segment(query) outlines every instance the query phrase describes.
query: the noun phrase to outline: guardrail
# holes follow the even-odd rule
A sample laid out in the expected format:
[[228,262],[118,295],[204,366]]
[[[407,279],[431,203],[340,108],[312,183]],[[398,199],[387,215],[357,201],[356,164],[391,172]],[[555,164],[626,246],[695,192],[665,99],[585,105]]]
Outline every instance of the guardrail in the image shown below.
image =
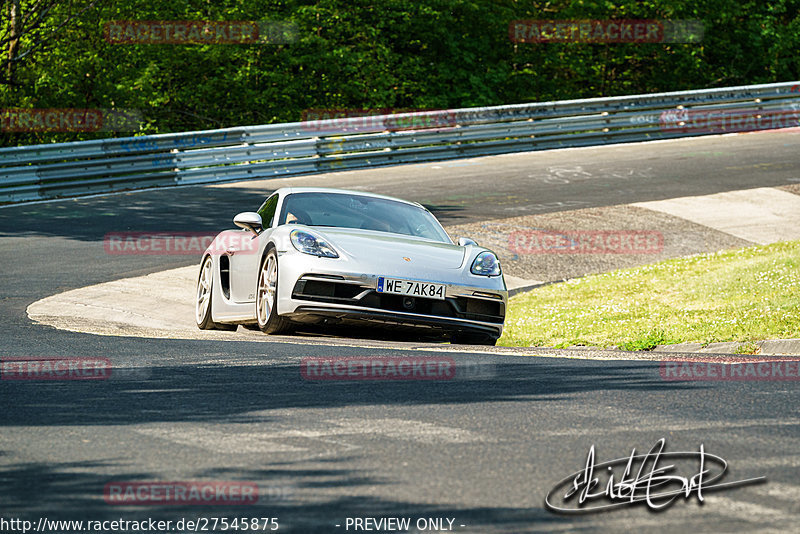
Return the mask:
[[[800,82],[784,83],[629,96],[411,113],[247,127],[8,148],[0,148],[0,204],[153,187],[273,177],[536,150],[663,139],[777,127],[797,127],[800,114]],[[397,126],[406,123],[414,130]]]

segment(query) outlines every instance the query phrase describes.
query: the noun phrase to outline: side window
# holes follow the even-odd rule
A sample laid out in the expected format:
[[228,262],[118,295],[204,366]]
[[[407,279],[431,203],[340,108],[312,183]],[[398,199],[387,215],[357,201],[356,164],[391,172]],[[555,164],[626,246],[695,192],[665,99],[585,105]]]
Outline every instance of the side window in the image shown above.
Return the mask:
[[272,225],[278,202],[278,195],[273,195],[265,201],[257,213],[261,216],[264,229],[270,228]]

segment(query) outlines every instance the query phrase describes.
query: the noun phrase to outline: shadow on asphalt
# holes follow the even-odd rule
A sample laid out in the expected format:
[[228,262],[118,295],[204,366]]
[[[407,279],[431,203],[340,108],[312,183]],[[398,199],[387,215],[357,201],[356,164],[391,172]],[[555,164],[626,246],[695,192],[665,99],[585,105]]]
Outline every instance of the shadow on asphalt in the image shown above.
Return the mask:
[[[297,408],[328,408],[379,405],[470,404],[557,399],[569,394],[596,391],[601,383],[603,390],[652,392],[701,387],[696,384],[667,382],[660,377],[657,362],[593,362],[580,366],[535,360],[530,363],[501,363],[503,359],[487,356],[473,357],[449,353],[420,352],[416,354],[389,354],[398,358],[453,358],[456,368],[456,377],[438,380],[308,380],[301,376],[300,358],[285,364],[241,365],[207,364],[135,368],[113,366],[109,380],[1,380],[0,391],[13,410],[5,410],[0,417],[0,426],[128,425],[161,422],[252,423],[271,422],[270,416],[246,415],[256,412]],[[365,358],[376,357],[376,353],[345,347],[343,356]]]
[[[11,431],[10,427],[110,425],[135,425],[164,422],[241,424],[279,421],[270,411],[297,408],[327,408],[379,405],[401,406],[546,401],[597,390],[600,383],[605,391],[657,393],[663,391],[703,386],[663,382],[656,362],[586,362],[578,367],[571,362],[533,360],[529,363],[508,362],[508,358],[446,353],[441,357],[454,357],[457,366],[463,362],[477,363],[466,376],[440,381],[308,381],[301,376],[300,358],[293,356],[284,363],[267,362],[253,365],[195,364],[135,367],[112,363],[112,378],[104,381],[0,381],[0,394],[8,407],[0,416],[0,433]],[[338,532],[333,524],[347,517],[454,517],[473,531],[512,532],[545,532],[569,523],[573,529],[577,518],[556,516],[541,508],[453,508],[366,496],[350,497],[326,495],[324,491],[342,487],[365,488],[395,483],[381,474],[341,467],[348,456],[313,460],[324,467],[304,468],[308,460],[270,462],[266,455],[262,469],[216,468],[181,476],[183,480],[238,480],[258,483],[260,489],[287,486],[303,493],[303,499],[293,499],[291,492],[267,498],[253,506],[122,506],[106,504],[102,498],[105,484],[116,481],[161,481],[163,474],[136,471],[124,472],[119,469],[131,461],[120,457],[103,462],[13,463],[0,467],[0,498],[5,516],[35,519],[46,517],[68,520],[158,519],[167,520],[202,517],[279,517],[284,532]],[[374,356],[374,352],[347,348],[348,355]],[[257,358],[259,346],[239,353]],[[198,356],[203,356],[202,344],[188,344],[189,353],[194,345]],[[435,356],[430,352],[419,352],[419,356]]]
[[258,193],[252,191],[218,188],[187,187],[164,189],[56,202],[22,205],[0,209],[0,236],[18,237],[27,235],[46,236],[58,236],[83,241],[102,241],[106,233],[117,232],[202,232],[212,234],[235,227],[232,222],[234,216],[241,211],[255,211],[272,191],[268,190]]
[[[59,521],[80,520],[86,521],[127,520],[195,520],[199,518],[278,517],[281,532],[306,533],[346,532],[343,524],[346,517],[413,517],[454,518],[454,531],[462,530],[459,525],[464,524],[470,532],[485,532],[488,527],[493,532],[547,532],[561,524],[577,522],[575,517],[559,517],[541,508],[526,509],[477,507],[466,508],[435,506],[366,496],[352,497],[337,497],[312,503],[302,503],[294,499],[291,492],[274,497],[264,496],[263,490],[291,475],[294,488],[301,490],[335,487],[376,485],[382,482],[352,470],[339,468],[335,465],[347,459],[329,460],[332,466],[322,469],[290,469],[278,462],[257,470],[238,470],[234,473],[221,469],[198,472],[194,480],[237,480],[258,483],[262,496],[257,505],[203,505],[129,506],[107,504],[103,499],[103,487],[110,482],[152,481],[158,477],[150,473],[131,472],[111,477],[102,473],[107,464],[92,462],[33,463],[12,465],[0,470],[0,477],[4,482],[0,489],[0,499],[3,503],[4,515],[36,522],[41,517]],[[79,532],[61,528],[60,533]]]
[[[41,236],[62,237],[84,241],[102,241],[105,234],[115,232],[201,232],[213,234],[235,227],[232,222],[234,216],[241,211],[256,211],[262,203],[274,190],[256,192],[247,189],[227,188],[186,187],[182,188],[169,188],[55,202],[13,206],[0,209],[0,237]],[[461,221],[459,214],[465,208],[453,205],[427,206],[443,224],[455,224]]]

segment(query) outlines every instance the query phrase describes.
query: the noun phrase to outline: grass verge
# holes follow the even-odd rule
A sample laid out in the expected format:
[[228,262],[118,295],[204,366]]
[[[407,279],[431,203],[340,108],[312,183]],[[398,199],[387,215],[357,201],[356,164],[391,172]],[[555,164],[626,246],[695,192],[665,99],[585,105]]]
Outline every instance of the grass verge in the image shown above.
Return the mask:
[[622,348],[628,350],[650,350],[658,345],[685,342],[707,343],[726,341],[749,343],[757,340],[800,338],[800,240],[679,258],[636,268],[589,276],[543,287],[513,297],[510,301],[505,331],[497,344],[508,346],[555,346],[586,345]]

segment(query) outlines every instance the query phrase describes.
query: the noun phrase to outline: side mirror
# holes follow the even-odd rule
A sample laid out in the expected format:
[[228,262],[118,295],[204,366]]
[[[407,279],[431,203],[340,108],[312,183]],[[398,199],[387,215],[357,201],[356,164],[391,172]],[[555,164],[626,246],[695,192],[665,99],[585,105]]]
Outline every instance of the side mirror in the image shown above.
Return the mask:
[[469,238],[465,237],[459,237],[457,241],[459,246],[466,246],[470,245],[474,246],[478,246],[477,242]]
[[250,231],[257,235],[263,224],[261,216],[255,212],[242,212],[235,216],[233,220],[234,224],[239,227]]

